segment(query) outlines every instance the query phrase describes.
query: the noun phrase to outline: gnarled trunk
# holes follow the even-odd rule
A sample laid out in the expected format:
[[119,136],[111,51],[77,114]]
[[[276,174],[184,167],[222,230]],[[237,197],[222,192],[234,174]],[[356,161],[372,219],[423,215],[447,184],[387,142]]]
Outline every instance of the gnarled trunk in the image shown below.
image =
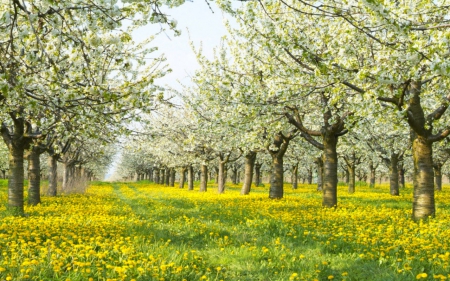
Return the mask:
[[313,171],[311,166],[308,170],[308,174],[307,179],[308,184],[312,184],[313,172]]
[[269,198],[274,199],[279,199],[283,198],[284,193],[283,184],[283,176],[284,172],[283,165],[283,157],[284,155],[279,156],[277,155],[272,155],[272,169],[270,179],[270,185]]
[[234,166],[232,169],[232,174],[231,176],[232,184],[236,185],[237,183],[237,171],[238,171],[237,167]]
[[283,198],[284,194],[283,184],[284,178],[283,158],[286,152],[289,145],[290,140],[296,135],[291,134],[287,137],[282,134],[283,133],[279,133],[274,136],[273,146],[275,147],[275,151],[270,147],[268,147],[268,151],[272,158],[272,169],[271,173],[270,182],[269,198],[274,199],[279,199]]
[[398,181],[399,183],[398,174],[398,166],[399,154],[395,153],[391,153],[391,157],[389,169],[390,175],[390,194],[394,196],[398,196],[399,194],[399,188]]
[[355,170],[355,165],[351,165],[347,167],[348,175],[348,193],[352,194],[353,193],[355,192],[355,181],[356,177]]
[[435,177],[436,190],[438,191],[442,191],[442,177],[441,168],[439,165],[438,167],[434,169]]
[[174,187],[175,185],[175,179],[176,173],[175,168],[170,168],[170,173],[169,186]]
[[324,148],[322,157],[323,159],[323,196],[322,207],[337,207],[337,193],[338,175],[337,177],[338,161],[337,152],[336,150],[338,138],[332,132],[323,136],[323,142]]
[[154,170],[155,169],[151,168],[149,170],[149,180],[150,182],[154,182]]
[[190,165],[188,168],[188,190],[194,190],[194,174],[193,167]]
[[51,155],[49,156],[48,157],[48,173],[49,171],[48,178],[48,190],[47,194],[50,196],[56,196],[57,194],[57,160],[59,156],[57,155]]
[[164,185],[166,186],[170,186],[170,176],[171,170],[168,168],[166,168],[165,171],[165,180]]
[[292,177],[292,187],[293,189],[297,189],[298,187],[298,163],[297,163],[293,166]]
[[442,166],[438,164],[436,164],[433,166],[434,170],[435,179],[436,189],[438,191],[442,191],[442,174],[441,169],[442,171]]
[[402,162],[401,164],[400,162],[398,170],[399,176],[399,187],[401,188],[405,188],[405,169]]
[[258,163],[255,163],[255,167],[254,165],[255,171],[255,186],[260,186],[261,184],[261,170],[262,164]]
[[24,212],[24,194],[23,190],[24,180],[24,149],[23,145],[11,145],[9,149],[9,168],[10,170],[8,184],[8,209],[12,210],[13,214],[22,215]]
[[184,186],[186,178],[186,169],[187,171],[186,167],[184,167],[180,169],[180,178],[179,187],[180,189],[184,188]]
[[160,183],[160,171],[157,167],[154,172],[154,182],[158,184]]
[[63,192],[67,192],[71,191],[73,187],[73,183],[75,168],[75,166],[73,162],[65,159],[63,162],[63,177],[62,188]]
[[32,147],[29,151],[27,156],[28,164],[28,204],[33,206],[38,204],[41,202],[40,195],[40,157],[39,159],[40,153],[36,150],[39,148]]
[[347,167],[344,171],[345,173],[345,183],[349,184],[350,182],[350,172]]
[[218,192],[219,194],[224,193],[225,189],[225,163],[220,159],[219,158],[218,171],[217,181],[218,187]]
[[316,161],[317,167],[317,191],[322,191],[323,189],[323,162],[322,157],[317,157],[315,163]]
[[200,192],[205,192],[207,191],[208,173],[208,167],[205,165],[201,165],[201,171],[200,188]]
[[413,210],[413,219],[422,219],[435,215],[434,185],[434,175],[432,157],[432,143],[423,137],[417,135],[413,140],[412,149],[414,165],[414,187]]
[[253,151],[251,151],[246,155],[245,156],[245,165],[244,169],[245,171],[244,182],[241,191],[241,195],[247,195],[250,193],[253,176],[253,171],[257,153]]
[[160,169],[160,179],[159,184],[163,185],[165,182],[165,177],[166,179],[165,173],[165,169]]
[[374,162],[370,162],[369,168],[370,170],[370,181],[369,186],[370,188],[374,188],[375,187],[376,173],[376,169],[377,167],[372,163]]

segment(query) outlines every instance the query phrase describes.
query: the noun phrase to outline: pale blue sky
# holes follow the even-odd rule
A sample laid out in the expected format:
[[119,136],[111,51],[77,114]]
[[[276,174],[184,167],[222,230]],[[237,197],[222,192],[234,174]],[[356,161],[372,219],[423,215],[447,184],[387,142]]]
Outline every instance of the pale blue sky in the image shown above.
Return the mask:
[[[224,14],[213,2],[208,2],[211,6],[213,13],[206,2],[202,0],[196,0],[192,2],[186,2],[182,5],[176,8],[170,9],[165,9],[165,12],[178,22],[178,30],[181,30],[181,35],[175,37],[172,31],[168,30],[163,34],[159,34],[156,39],[152,42],[152,46],[158,46],[160,53],[165,53],[169,66],[174,71],[156,82],[162,86],[167,85],[178,90],[181,89],[177,80],[184,84],[189,84],[189,77],[199,67],[188,40],[192,40],[197,49],[202,43],[203,52],[207,57],[212,58],[213,48],[220,46],[221,38],[227,33],[224,23],[224,18],[231,19],[229,15]],[[133,38],[137,41],[141,40],[158,32],[161,28],[158,23],[141,28],[133,34]]]
[[[158,54],[165,53],[169,66],[173,71],[155,83],[164,86],[166,85],[177,90],[182,90],[177,80],[186,85],[190,85],[190,80],[189,75],[192,75],[199,66],[189,43],[191,39],[197,49],[202,44],[203,53],[208,57],[212,59],[213,49],[221,44],[221,38],[227,33],[224,22],[224,17],[231,20],[230,16],[224,14],[213,2],[209,2],[214,13],[213,13],[204,0],[195,0],[192,2],[186,2],[179,7],[171,9],[165,9],[165,12],[177,21],[179,29],[182,35],[175,37],[172,31],[168,30],[165,34],[158,35],[151,45],[159,48]],[[161,30],[161,26],[157,24],[153,24],[139,29],[133,34],[133,38],[137,43]],[[104,179],[108,180],[114,173],[120,156],[117,156]]]

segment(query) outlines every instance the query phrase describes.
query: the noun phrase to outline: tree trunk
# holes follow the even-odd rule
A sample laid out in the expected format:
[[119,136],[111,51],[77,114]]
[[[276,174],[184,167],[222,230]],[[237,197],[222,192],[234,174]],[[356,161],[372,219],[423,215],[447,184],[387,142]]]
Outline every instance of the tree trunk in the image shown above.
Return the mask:
[[376,173],[376,167],[373,163],[372,161],[369,166],[370,172],[370,182],[369,186],[370,188],[374,188],[375,187]]
[[23,164],[24,156],[24,149],[23,145],[11,145],[9,149],[9,167],[8,194],[8,207],[14,214],[19,215],[23,215],[24,211],[24,194],[23,190],[24,186],[24,162]]
[[56,196],[57,194],[57,163],[58,155],[52,155],[48,156],[48,168],[49,172],[48,177],[48,192],[47,192],[49,196]]
[[293,189],[297,189],[298,187],[298,163],[297,163],[293,166],[292,177],[292,187]]
[[308,184],[312,184],[313,172],[312,168],[308,169],[308,175],[307,180]]
[[348,185],[350,182],[350,171],[347,169],[349,168],[345,169],[345,181]]
[[322,157],[318,157],[316,160],[317,166],[317,191],[322,191],[323,189],[323,162]]
[[414,186],[413,211],[413,219],[423,219],[435,215],[434,185],[434,173],[432,163],[432,143],[426,140],[424,137],[416,136],[413,141],[412,149],[414,165],[414,180],[413,178]]
[[337,192],[338,176],[337,178],[338,162],[337,152],[336,150],[338,138],[332,132],[323,136],[323,143],[324,147],[323,156],[323,196],[322,207],[337,207]]
[[193,167],[190,165],[188,168],[188,190],[194,190],[194,174]]
[[160,179],[159,184],[163,185],[165,182],[165,169],[160,169]]
[[205,192],[207,191],[208,173],[208,167],[205,165],[201,165],[201,171],[200,188],[200,192]]
[[73,165],[67,161],[63,161],[63,177],[62,188],[63,192],[68,192],[71,188],[70,182],[71,182],[72,171]]
[[152,167],[149,171],[149,180],[150,182],[154,182],[154,170]]
[[160,169],[156,168],[154,172],[154,179],[155,183],[159,184],[160,182]]
[[262,164],[258,163],[255,163],[255,186],[260,186],[261,184],[261,170]]
[[442,191],[442,174],[441,169],[442,171],[442,166],[440,165],[434,165],[434,173],[435,177],[436,191]]
[[236,185],[237,183],[237,173],[238,169],[235,167],[233,167],[232,170],[232,181],[233,185]]
[[186,167],[184,167],[180,169],[180,178],[179,187],[180,189],[184,188],[184,186],[186,178],[186,169],[187,171]]
[[347,167],[348,177],[348,193],[351,193],[349,194],[355,193],[355,177],[356,179],[355,170],[355,165],[351,165]]
[[219,167],[215,167],[215,173],[216,171],[215,178],[215,182],[218,186],[220,185],[219,182]]
[[241,195],[246,195],[250,194],[253,175],[253,171],[257,153],[253,151],[250,151],[249,153],[245,155],[245,166],[244,170],[245,170],[244,182],[241,191]]
[[28,204],[35,206],[41,202],[40,195],[40,155],[37,147],[32,147],[29,151],[27,156],[28,164]]
[[279,199],[283,198],[284,193],[283,186],[284,171],[283,166],[283,156],[279,157],[275,156],[272,156],[272,171],[270,179],[270,185],[269,198],[274,199]]
[[405,170],[402,162],[401,164],[400,162],[398,170],[399,176],[399,184],[400,188],[405,188]]
[[176,173],[175,168],[170,168],[170,175],[169,186],[174,187],[175,185],[175,179]]
[[392,153],[391,157],[389,170],[390,172],[390,194],[394,196],[399,196],[399,188],[398,181],[399,183],[398,172],[398,163],[399,155],[396,153]]
[[226,184],[228,171],[228,165],[225,165],[224,169],[223,184],[224,185]]
[[170,174],[171,172],[169,168],[166,168],[165,171],[165,180],[164,185],[166,186],[170,186]]
[[283,134],[279,133],[274,136],[273,145],[277,148],[274,150],[269,147],[268,150],[272,158],[272,169],[271,173],[270,182],[269,199],[279,199],[283,198],[284,194],[283,183],[284,185],[284,177],[283,158],[288,148],[291,137],[285,137]]
[[218,171],[217,181],[218,187],[218,193],[220,194],[224,193],[225,189],[225,176],[224,178],[225,170],[225,163],[220,159],[219,158]]

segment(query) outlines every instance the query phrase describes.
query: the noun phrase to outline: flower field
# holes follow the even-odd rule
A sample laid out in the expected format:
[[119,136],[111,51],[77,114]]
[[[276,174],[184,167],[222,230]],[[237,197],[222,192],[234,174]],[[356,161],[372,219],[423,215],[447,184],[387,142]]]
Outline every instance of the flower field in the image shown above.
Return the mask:
[[[44,197],[41,206],[26,208],[27,217],[9,216],[4,206],[0,211],[0,280],[418,280],[450,280],[449,260],[450,256],[450,194],[447,187],[436,195],[437,217],[426,222],[413,222],[410,218],[412,197],[411,188],[402,189],[400,197],[389,196],[387,185],[372,189],[360,186],[355,194],[347,194],[343,185],[339,193],[339,209],[325,209],[321,208],[321,194],[316,192],[314,186],[303,185],[296,191],[287,187],[285,199],[269,201],[266,188],[254,188],[249,196],[240,196],[238,186],[229,187],[224,195],[218,195],[212,184],[206,193],[144,183],[96,183],[91,185],[86,194],[61,196],[54,198]],[[6,203],[6,187],[2,185],[0,199]]]

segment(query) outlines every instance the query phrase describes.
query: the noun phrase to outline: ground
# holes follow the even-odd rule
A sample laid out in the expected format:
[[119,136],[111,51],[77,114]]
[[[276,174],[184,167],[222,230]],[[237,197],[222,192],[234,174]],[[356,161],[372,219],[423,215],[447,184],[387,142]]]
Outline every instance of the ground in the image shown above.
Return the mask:
[[[86,194],[63,195],[55,198],[43,197],[41,206],[25,208],[27,216],[18,218],[10,215],[4,206],[0,211],[0,280],[258,280],[443,280],[450,278],[448,264],[450,253],[450,193],[444,184],[444,192],[436,193],[437,217],[425,222],[413,222],[411,218],[412,190],[410,186],[402,190],[399,197],[390,197],[388,186],[382,185],[372,189],[358,185],[356,194],[348,194],[346,186],[339,186],[339,205],[337,209],[322,209],[321,196],[312,185],[301,185],[297,191],[286,185],[285,199],[269,200],[267,187],[253,188],[249,196],[239,196],[239,186],[228,186],[225,194],[218,195],[215,185],[211,184],[206,193],[199,193],[197,185],[194,191],[157,185],[146,182],[132,183],[92,183]],[[6,202],[7,192],[4,183],[0,189],[2,202]]]

